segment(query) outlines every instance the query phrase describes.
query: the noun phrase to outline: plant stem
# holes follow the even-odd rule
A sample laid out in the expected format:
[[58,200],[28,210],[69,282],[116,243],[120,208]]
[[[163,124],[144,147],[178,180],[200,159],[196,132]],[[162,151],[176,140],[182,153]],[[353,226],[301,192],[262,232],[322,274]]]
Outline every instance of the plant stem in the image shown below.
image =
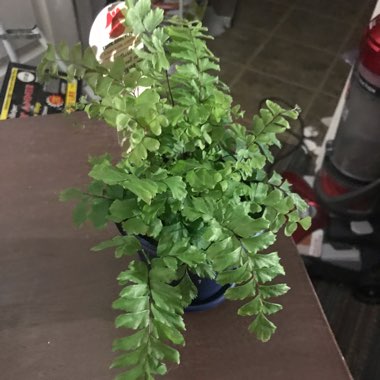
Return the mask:
[[149,257],[144,250],[143,248],[141,251],[141,252],[149,266],[150,268],[151,262],[150,260]]
[[165,70],[165,74],[168,87],[168,89],[169,93],[172,106],[176,106],[175,105],[172,93],[170,84],[169,80],[169,76],[167,70]]

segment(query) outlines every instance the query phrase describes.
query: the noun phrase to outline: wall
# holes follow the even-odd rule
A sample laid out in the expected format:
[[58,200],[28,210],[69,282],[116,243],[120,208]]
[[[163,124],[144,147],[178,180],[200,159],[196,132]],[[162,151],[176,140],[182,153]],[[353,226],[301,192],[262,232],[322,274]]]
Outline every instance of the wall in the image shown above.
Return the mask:
[[[5,29],[10,28],[28,28],[33,27],[36,23],[35,17],[34,17],[32,5],[30,0],[0,0],[0,21],[3,25]],[[0,59],[8,56],[7,55],[2,43],[0,43]],[[23,46],[27,43],[19,41],[13,45],[17,47]]]

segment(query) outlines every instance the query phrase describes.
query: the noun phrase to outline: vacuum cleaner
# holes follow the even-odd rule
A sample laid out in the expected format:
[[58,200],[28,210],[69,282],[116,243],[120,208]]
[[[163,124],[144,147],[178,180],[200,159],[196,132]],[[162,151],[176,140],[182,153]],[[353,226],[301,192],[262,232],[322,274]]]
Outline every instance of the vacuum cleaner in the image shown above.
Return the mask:
[[[323,228],[325,241],[332,245],[337,251],[354,247],[360,252],[361,266],[360,270],[347,269],[316,258],[305,257],[305,262],[311,276],[315,276],[335,282],[348,284],[353,287],[356,297],[367,303],[380,303],[380,14],[370,22],[361,41],[358,58],[352,73],[346,96],[345,103],[335,138],[327,142],[323,163],[315,178],[314,190],[305,183],[300,183],[293,178],[288,178],[293,184],[294,189],[308,199],[313,219],[312,229]],[[297,236],[299,240],[304,236]]]

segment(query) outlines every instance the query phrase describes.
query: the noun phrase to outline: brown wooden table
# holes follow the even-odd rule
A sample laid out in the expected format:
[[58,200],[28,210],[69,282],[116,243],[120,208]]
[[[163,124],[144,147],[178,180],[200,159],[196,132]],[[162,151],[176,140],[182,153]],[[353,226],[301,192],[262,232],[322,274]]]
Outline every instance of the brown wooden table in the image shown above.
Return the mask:
[[[112,235],[114,230],[95,231],[90,228],[74,229],[71,220],[72,205],[59,203],[56,196],[63,188],[84,184],[87,179],[87,156],[118,151],[114,131],[96,122],[84,129],[73,125],[74,121],[85,119],[83,115],[68,116],[59,115],[0,122],[0,238],[1,244],[0,267],[0,378],[6,380],[99,380],[112,379],[113,373],[108,368],[113,356],[111,349],[112,340],[120,333],[113,328],[114,313],[110,307],[118,292],[115,277],[128,263],[114,259],[111,253],[90,253],[89,248],[99,241]],[[292,289],[282,300],[285,309],[274,318],[279,328],[271,341],[265,344],[258,342],[247,331],[248,319],[236,316],[237,304],[227,301],[217,308],[206,312],[186,314],[187,344],[182,350],[182,363],[180,367],[172,366],[166,380],[345,380],[351,377],[331,332],[295,247],[290,240],[280,237],[277,245],[287,272],[286,280]]]

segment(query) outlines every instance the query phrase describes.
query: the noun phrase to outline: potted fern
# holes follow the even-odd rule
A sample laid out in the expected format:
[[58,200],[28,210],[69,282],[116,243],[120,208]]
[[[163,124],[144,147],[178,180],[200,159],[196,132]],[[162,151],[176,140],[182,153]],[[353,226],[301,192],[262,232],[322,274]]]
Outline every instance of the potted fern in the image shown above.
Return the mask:
[[[211,300],[220,299],[220,288],[228,300],[244,300],[245,304],[237,310],[237,315],[253,317],[248,329],[262,341],[268,341],[277,327],[267,318],[282,309],[281,304],[271,302],[273,297],[283,295],[290,288],[285,284],[271,282],[284,272],[278,254],[261,252],[275,242],[278,231],[284,226],[285,234],[291,235],[299,224],[306,229],[311,219],[301,217],[307,206],[278,173],[265,171],[265,165],[274,161],[269,147],[281,144],[275,135],[289,128],[288,119],[297,119],[299,109],[286,110],[269,100],[247,128],[239,123],[242,113],[238,106],[233,106],[228,87],[216,76],[219,70],[218,60],[207,47],[207,31],[199,21],[164,20],[161,9],[152,9],[149,0],[127,0],[126,26],[144,47],[133,50],[138,59],[133,68],[127,69],[123,59],[117,57],[113,62],[99,63],[90,47],[83,52],[78,44],[70,49],[63,43],[54,49],[51,45],[39,65],[38,72],[42,81],[58,74],[57,57],[68,65],[68,77],[84,79],[97,95],[93,100],[82,100],[77,107],[85,110],[90,118],[104,120],[118,135],[123,154],[114,161],[108,154],[91,159],[90,182],[86,190],[68,189],[61,193],[61,200],[77,199],[74,215],[75,224],[81,225],[89,219],[98,229],[115,222],[123,232],[94,247],[94,252],[113,247],[123,269],[117,279],[123,290],[112,306],[121,312],[116,319],[116,327],[129,329],[127,336],[114,341],[113,349],[122,352],[111,366],[126,369],[116,379],[152,379],[167,372],[166,361],[180,363],[179,352],[172,346],[184,344],[184,309],[198,303],[199,284],[212,281],[217,297],[211,293]],[[144,91],[136,93],[135,88],[144,87]]]

